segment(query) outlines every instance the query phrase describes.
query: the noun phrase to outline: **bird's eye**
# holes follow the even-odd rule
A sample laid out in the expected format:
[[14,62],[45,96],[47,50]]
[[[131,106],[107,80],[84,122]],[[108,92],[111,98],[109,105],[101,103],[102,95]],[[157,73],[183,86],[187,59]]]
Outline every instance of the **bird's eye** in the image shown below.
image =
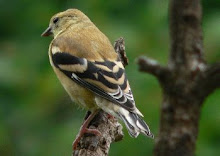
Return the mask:
[[53,19],[53,23],[56,24],[58,22],[59,18],[57,17]]

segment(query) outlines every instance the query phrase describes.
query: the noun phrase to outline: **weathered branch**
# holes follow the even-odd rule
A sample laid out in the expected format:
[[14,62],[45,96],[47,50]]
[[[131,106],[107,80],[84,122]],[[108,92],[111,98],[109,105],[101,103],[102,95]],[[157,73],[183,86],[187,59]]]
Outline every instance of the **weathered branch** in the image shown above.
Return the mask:
[[77,150],[73,151],[73,156],[107,156],[110,148],[110,144],[113,142],[116,142],[122,140],[123,136],[122,127],[117,121],[115,118],[109,118],[109,115],[106,113],[102,111],[100,111],[92,121],[89,127],[89,128],[93,129],[93,128],[97,129],[101,132],[102,136],[97,136],[86,134],[82,137],[80,142],[79,143]]
[[139,66],[139,71],[145,72],[153,75],[159,80],[162,81],[166,81],[170,78],[170,74],[172,74],[168,68],[166,67],[161,66],[156,60],[151,59],[144,56],[142,56],[137,59],[137,62]]
[[220,86],[220,63],[215,63],[217,64],[210,65],[207,69],[204,74],[206,75],[206,79],[205,84],[208,88],[208,86],[213,89],[210,89],[211,91],[217,89],[215,88],[219,88]]
[[200,97],[202,98],[207,96],[212,93],[215,89],[220,88],[220,63],[216,63],[212,65],[210,65],[208,66],[205,71],[201,73],[201,75],[198,79],[197,84],[198,85],[194,87],[196,88],[199,88],[200,92]]
[[124,66],[124,67],[128,65],[129,62],[127,56],[126,57],[125,47],[125,43],[123,38],[121,36],[119,39],[115,41],[114,46],[115,51],[118,53],[119,57],[122,62]]
[[[102,136],[87,135],[85,134],[81,139],[76,150],[75,151],[74,150],[72,155],[75,156],[107,156],[110,148],[110,144],[114,142],[116,142],[122,140],[123,136],[122,127],[120,123],[118,123],[117,119],[110,117],[110,119],[108,114],[102,111],[100,111],[91,122],[89,128],[93,129],[93,128],[97,129],[101,132]],[[115,41],[114,47],[124,65],[124,66],[128,64],[128,60],[126,56],[125,49],[125,45],[123,38],[119,38],[119,39]]]

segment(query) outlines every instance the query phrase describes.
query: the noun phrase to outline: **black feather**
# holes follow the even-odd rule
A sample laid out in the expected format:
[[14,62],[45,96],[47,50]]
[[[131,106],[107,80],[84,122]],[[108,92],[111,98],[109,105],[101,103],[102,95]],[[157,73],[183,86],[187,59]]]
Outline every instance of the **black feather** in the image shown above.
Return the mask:
[[[52,58],[53,62],[55,66],[61,70],[65,75],[80,85],[90,90],[96,94],[114,103],[115,104],[119,105],[124,108],[130,111],[134,111],[135,109],[135,105],[134,100],[132,100],[128,99],[124,94],[122,97],[118,99],[111,95],[101,88],[97,86],[86,81],[85,79],[89,79],[94,80],[100,82],[108,88],[116,90],[119,89],[119,91],[123,93],[122,89],[123,90],[127,88],[127,79],[125,74],[125,80],[123,84],[121,85],[115,84],[108,81],[104,76],[105,75],[114,79],[117,80],[125,73],[124,69],[120,68],[117,72],[113,73],[113,72],[106,71],[96,66],[96,64],[99,64],[105,66],[110,69],[112,70],[114,66],[116,66],[117,65],[113,62],[107,61],[102,62],[100,61],[91,62],[87,60],[87,70],[83,72],[79,71],[79,72],[75,71],[74,73],[71,71],[67,71],[60,68],[59,67],[59,65],[65,65],[78,64],[82,65],[85,64],[85,59],[83,58],[76,57],[70,54],[63,52],[58,52],[54,54],[53,53]],[[133,97],[132,94],[131,92],[131,96]]]
[[76,57],[67,53],[60,52],[56,52],[58,53],[52,54],[52,59],[55,66],[58,67],[58,65],[66,65],[75,64],[79,64],[83,65],[85,63],[84,59]]

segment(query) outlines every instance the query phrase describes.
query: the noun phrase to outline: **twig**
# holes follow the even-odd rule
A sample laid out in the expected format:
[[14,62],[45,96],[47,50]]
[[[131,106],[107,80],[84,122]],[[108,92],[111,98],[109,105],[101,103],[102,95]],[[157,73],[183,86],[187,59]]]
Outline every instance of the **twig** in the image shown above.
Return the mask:
[[151,59],[144,56],[142,56],[138,58],[136,62],[138,63],[139,67],[139,71],[146,72],[155,76],[158,80],[163,81],[164,81],[168,78],[170,78],[172,73],[170,71],[167,67],[164,67],[159,64],[156,60]]
[[120,37],[119,39],[115,41],[114,46],[115,51],[118,53],[120,59],[124,66],[124,67],[128,65],[129,62],[127,56],[126,57],[125,47],[125,43],[123,37]]

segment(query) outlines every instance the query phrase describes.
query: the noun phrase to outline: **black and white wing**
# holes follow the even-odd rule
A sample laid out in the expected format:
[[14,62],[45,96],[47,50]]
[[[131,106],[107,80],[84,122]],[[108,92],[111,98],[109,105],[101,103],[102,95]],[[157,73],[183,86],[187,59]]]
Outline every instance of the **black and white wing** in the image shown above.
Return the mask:
[[[124,68],[122,64],[119,60],[117,61],[107,61],[109,60],[101,61],[90,61],[84,58],[77,57],[65,52],[57,52],[52,55],[52,61],[56,68],[57,68],[61,71],[68,77],[77,83],[86,88],[90,90],[96,94],[122,107],[131,112],[137,111],[132,93],[126,76]],[[137,113],[142,116],[142,115],[139,111],[135,113]]]

